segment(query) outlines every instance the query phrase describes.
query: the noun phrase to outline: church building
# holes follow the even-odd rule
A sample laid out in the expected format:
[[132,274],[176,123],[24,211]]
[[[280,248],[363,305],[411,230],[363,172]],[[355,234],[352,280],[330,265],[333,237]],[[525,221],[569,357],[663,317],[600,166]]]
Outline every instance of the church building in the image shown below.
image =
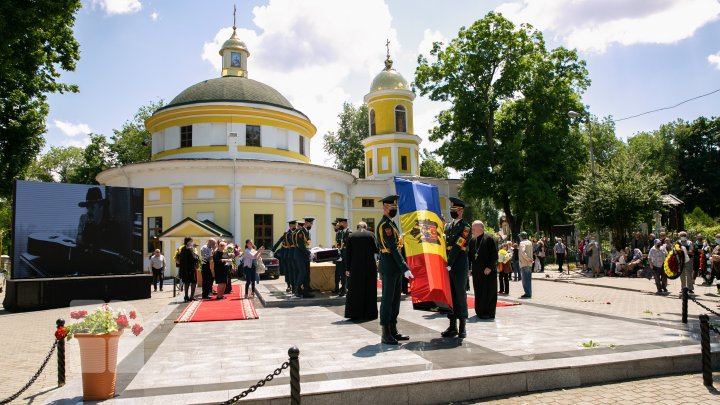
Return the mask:
[[308,152],[317,130],[310,118],[297,109],[277,89],[249,78],[249,49],[237,36],[233,26],[233,35],[221,46],[222,69],[220,77],[206,80],[188,87],[150,117],[145,124],[152,137],[152,156],[149,162],[131,164],[104,171],[97,176],[98,183],[110,186],[140,187],[144,189],[145,256],[160,246],[171,268],[166,271],[175,275],[173,252],[181,245],[183,236],[192,236],[199,245],[209,237],[220,237],[242,244],[251,237],[258,246],[270,247],[287,228],[287,221],[309,217],[316,218],[310,234],[313,246],[330,247],[335,243],[331,222],[338,217],[348,218],[352,230],[359,221],[366,221],[372,230],[383,214],[378,199],[395,193],[394,176],[418,180],[438,186],[444,215],[449,218],[448,197],[457,197],[460,180],[419,177],[419,153],[421,138],[413,132],[413,101],[415,97],[402,75],[396,71],[388,53],[384,68],[374,79],[364,100],[369,106],[370,134],[363,142],[365,154],[365,176],[311,163]]

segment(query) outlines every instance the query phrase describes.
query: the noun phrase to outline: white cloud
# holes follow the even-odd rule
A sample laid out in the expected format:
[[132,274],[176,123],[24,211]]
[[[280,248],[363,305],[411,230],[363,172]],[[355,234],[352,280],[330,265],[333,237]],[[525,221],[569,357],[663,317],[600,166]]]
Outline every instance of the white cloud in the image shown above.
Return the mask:
[[720,51],[714,54],[708,55],[707,59],[709,63],[715,67],[716,69],[720,70]]
[[604,53],[612,44],[629,45],[646,43],[659,44],[672,44],[695,35],[695,31],[704,25],[720,18],[720,3],[716,0],[605,0],[517,0],[501,4],[495,9],[516,23],[528,22],[547,34],[553,35],[569,47],[588,52]]
[[138,0],[92,0],[93,6],[99,5],[103,9],[107,15],[136,13],[141,10],[142,6],[141,2]]
[[[385,57],[385,39],[390,38],[392,54],[401,52],[388,6],[381,0],[329,2],[321,0],[311,0],[300,2],[292,0],[270,0],[268,5],[253,8],[253,22],[259,31],[238,27],[238,36],[248,47],[250,54],[248,65],[249,77],[271,85],[287,97],[296,108],[306,114],[318,128],[317,134],[312,143],[311,158],[315,164],[330,164],[322,148],[322,136],[327,132],[336,128],[337,115],[344,101],[353,101],[347,89],[347,82],[350,75],[366,77],[368,89],[373,76],[382,70]],[[219,74],[221,67],[221,59],[218,53],[222,43],[232,35],[232,28],[222,28],[212,40],[204,44],[201,58],[211,64]]]
[[91,129],[87,124],[81,123],[74,124],[72,123],[58,120],[54,120],[54,126],[58,129],[65,135],[71,137],[75,137],[78,135],[86,135],[93,131]]
[[155,11],[153,11],[150,15],[151,20],[153,21],[157,21],[159,17],[159,14]]
[[442,42],[445,46],[448,42],[448,39],[439,31],[426,28],[423,33],[423,37],[418,46],[417,50],[418,54],[422,54],[428,57],[434,42]]

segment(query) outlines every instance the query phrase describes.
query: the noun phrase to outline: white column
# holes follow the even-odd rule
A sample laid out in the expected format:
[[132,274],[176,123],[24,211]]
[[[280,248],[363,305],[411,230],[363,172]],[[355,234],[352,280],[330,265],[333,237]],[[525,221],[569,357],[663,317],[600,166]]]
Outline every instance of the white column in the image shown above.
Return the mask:
[[398,175],[399,173],[399,162],[398,164],[399,154],[398,147],[396,146],[392,146],[391,149],[391,158],[392,160],[391,165],[392,175]]
[[285,219],[286,223],[295,219],[294,216],[294,190],[298,187],[291,185],[287,185],[284,187],[285,195]]
[[235,220],[237,213],[237,202],[236,189],[234,184],[228,184],[230,194],[229,201],[229,223],[227,229],[233,230],[233,234],[234,240],[237,244],[240,241],[237,239],[237,235],[234,231]]
[[378,167],[380,167],[378,160],[377,146],[373,146],[372,148],[373,170],[373,177],[378,175]]
[[174,257],[174,253],[171,249],[171,239],[161,239],[163,250],[162,254],[165,258],[165,264],[166,262],[165,270],[163,276],[166,277],[174,275],[173,270],[175,268]]
[[325,223],[324,228],[326,231],[326,247],[330,247],[333,245],[334,235],[331,228],[331,223],[333,220],[331,217],[331,197],[332,189],[325,189]]
[[234,196],[231,196],[231,206],[234,207],[235,214],[233,220],[233,225],[232,230],[234,238],[236,243],[241,242],[241,221],[242,213],[240,199],[241,201],[242,184],[236,184],[234,188]]
[[411,147],[410,150],[410,167],[411,175],[413,176],[417,176],[419,175],[418,171],[419,163],[415,157],[416,151],[418,150],[417,147]]
[[348,219],[348,226],[352,228],[353,224],[353,220],[350,215],[351,209],[352,200],[350,192],[350,188],[353,185],[349,185],[347,191],[343,197],[344,199],[344,217]]
[[182,220],[183,208],[183,184],[170,184],[171,194],[171,201],[172,205],[171,212],[171,226],[176,224]]

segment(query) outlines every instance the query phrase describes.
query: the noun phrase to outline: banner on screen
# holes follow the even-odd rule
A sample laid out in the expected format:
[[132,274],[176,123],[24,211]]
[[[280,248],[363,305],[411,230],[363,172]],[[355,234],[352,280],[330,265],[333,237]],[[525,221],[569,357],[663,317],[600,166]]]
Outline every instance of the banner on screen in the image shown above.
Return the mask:
[[13,240],[12,279],[134,274],[143,272],[143,189],[105,186],[17,181],[15,187],[13,210]]
[[410,284],[413,309],[444,312],[451,312],[452,304],[449,275],[446,269],[447,264],[446,249],[444,234],[444,226],[441,216],[439,193],[436,186],[423,183],[395,178],[396,191],[399,196],[398,209],[400,213],[400,224],[403,235],[404,247],[407,263],[414,277]]

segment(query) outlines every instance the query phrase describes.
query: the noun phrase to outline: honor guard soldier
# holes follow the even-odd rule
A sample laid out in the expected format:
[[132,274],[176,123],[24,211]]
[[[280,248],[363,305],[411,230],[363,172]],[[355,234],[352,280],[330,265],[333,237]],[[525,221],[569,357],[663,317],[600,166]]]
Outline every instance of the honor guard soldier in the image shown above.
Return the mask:
[[346,269],[345,248],[351,232],[348,228],[346,218],[337,218],[337,225],[335,237],[335,246],[340,252],[340,259],[335,262],[335,290],[332,292],[337,293],[341,297],[347,293],[347,286]]
[[[445,236],[448,266],[450,278],[453,313],[448,315],[450,325],[440,336],[445,337],[453,337],[466,338],[466,321],[468,317],[467,296],[467,286],[469,263],[466,249],[471,233],[471,225],[462,217],[466,203],[457,198],[450,197],[451,205],[451,215],[452,221],[445,225]],[[457,324],[459,319],[459,331]]]
[[314,295],[310,294],[310,251],[311,241],[310,232],[314,218],[305,218],[303,226],[295,233],[296,253],[296,261],[295,259],[297,273],[296,278],[296,291],[295,296],[305,298],[314,298]]
[[[280,265],[280,273],[284,275],[287,287],[285,292],[292,293],[293,281],[293,272],[291,271],[292,259],[292,252],[290,251],[292,242],[292,235],[295,229],[297,221],[293,220],[288,222],[289,228],[277,241],[272,248],[275,257],[279,259]],[[281,249],[278,251],[278,246]]]
[[392,195],[380,200],[383,204],[383,216],[376,228],[376,238],[380,255],[380,265],[379,269],[382,280],[382,295],[380,309],[380,323],[382,327],[382,343],[394,345],[398,345],[400,340],[409,340],[409,336],[401,335],[397,329],[397,318],[399,313],[401,286],[402,277],[413,278],[408,266],[401,253],[403,243],[396,225],[392,220],[397,214],[397,195]]

